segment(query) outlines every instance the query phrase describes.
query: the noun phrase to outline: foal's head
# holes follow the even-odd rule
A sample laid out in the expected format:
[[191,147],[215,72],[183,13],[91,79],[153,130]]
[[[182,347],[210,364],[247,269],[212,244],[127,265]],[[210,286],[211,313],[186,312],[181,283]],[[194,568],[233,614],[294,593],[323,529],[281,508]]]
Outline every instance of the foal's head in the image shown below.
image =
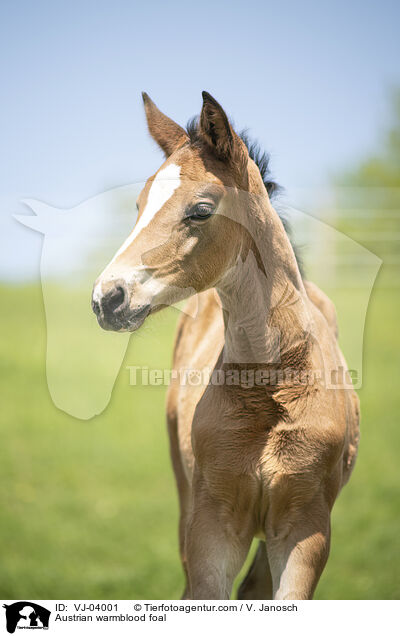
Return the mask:
[[165,153],[166,159],[156,174],[148,179],[137,200],[138,216],[135,228],[95,283],[92,304],[100,325],[106,329],[118,331],[135,331],[149,314],[164,306],[177,302],[193,294],[218,285],[237,260],[245,243],[243,192],[254,193],[263,197],[268,205],[268,196],[257,167],[250,158],[246,146],[231,126],[223,109],[208,93],[204,92],[202,109],[198,125],[188,132],[159,111],[148,95],[142,94],[150,133]]

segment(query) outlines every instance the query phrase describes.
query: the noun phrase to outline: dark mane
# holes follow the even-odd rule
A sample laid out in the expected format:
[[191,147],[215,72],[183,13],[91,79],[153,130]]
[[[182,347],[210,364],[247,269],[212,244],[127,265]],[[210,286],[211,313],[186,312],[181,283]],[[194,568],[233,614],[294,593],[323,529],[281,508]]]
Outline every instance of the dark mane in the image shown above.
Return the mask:
[[[269,155],[265,152],[263,152],[258,143],[250,139],[248,132],[245,130],[238,134],[246,146],[250,157],[256,164],[259,170],[265,187],[270,198],[272,198],[282,191],[282,188],[272,179],[269,165],[270,161]],[[186,130],[191,144],[194,145],[201,143],[201,137],[199,129],[199,117],[193,117],[187,124]]]
[[[277,182],[272,179],[270,168],[270,158],[269,154],[263,151],[257,142],[250,139],[246,129],[238,134],[246,146],[250,157],[258,167],[262,179],[270,199],[273,199],[284,190]],[[290,224],[281,211],[277,211],[292,245],[298,266],[302,277],[304,277],[303,265],[299,250],[293,240]],[[199,128],[199,117],[193,117],[188,121],[186,130],[191,144],[196,145],[201,144],[201,138]]]
[[258,143],[249,137],[247,130],[244,130],[238,134],[246,146],[250,157],[258,167],[260,173],[265,187],[270,198],[273,198],[282,191],[282,187],[277,182],[272,179],[270,168],[270,158],[269,154],[262,150]]

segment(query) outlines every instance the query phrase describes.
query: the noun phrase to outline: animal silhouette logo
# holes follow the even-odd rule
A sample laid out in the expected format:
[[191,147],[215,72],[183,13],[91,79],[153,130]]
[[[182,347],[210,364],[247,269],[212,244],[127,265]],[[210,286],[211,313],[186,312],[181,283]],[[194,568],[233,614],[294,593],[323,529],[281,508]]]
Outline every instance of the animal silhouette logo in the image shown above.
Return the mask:
[[[133,210],[135,199],[145,183],[138,182],[109,190],[92,197],[69,209],[57,208],[35,199],[24,199],[23,203],[35,214],[19,214],[13,215],[21,224],[44,235],[41,256],[40,274],[46,321],[46,375],[48,388],[53,404],[75,418],[89,419],[101,413],[109,403],[114,385],[127,349],[130,334],[100,330],[90,305],[93,282],[129,236],[135,223],[137,213]],[[353,379],[355,388],[360,388],[362,383],[362,359],[364,326],[367,309],[374,282],[382,261],[364,247],[333,227],[320,220],[281,203],[279,209],[282,215],[293,220],[300,233],[301,243],[306,244],[310,262],[314,264],[311,277],[321,289],[335,290],[337,286],[336,265],[328,266],[329,253],[345,256],[350,256],[355,263],[363,263],[362,268],[346,266],[346,288],[360,288],[359,276],[362,270],[362,285],[357,303],[352,309],[352,321],[341,329],[341,337],[346,346],[349,367],[357,372],[357,380]],[[264,362],[276,357],[279,351],[279,331],[276,327],[271,337],[271,351],[256,351],[252,362]],[[192,295],[195,290],[170,287],[171,298],[184,298]],[[192,303],[189,308],[171,301],[171,305],[195,318],[198,308]],[[243,268],[251,273],[251,264],[256,255],[255,250],[243,263]],[[250,205],[248,193],[242,192],[243,206]],[[282,298],[279,305],[289,306],[294,299]],[[250,232],[244,217],[244,227]],[[252,237],[256,247],[258,238]]]
[[17,628],[22,629],[48,629],[50,616],[51,612],[42,606],[30,601],[20,601],[8,605],[4,604],[3,606],[6,612],[6,627],[8,632],[12,634]]

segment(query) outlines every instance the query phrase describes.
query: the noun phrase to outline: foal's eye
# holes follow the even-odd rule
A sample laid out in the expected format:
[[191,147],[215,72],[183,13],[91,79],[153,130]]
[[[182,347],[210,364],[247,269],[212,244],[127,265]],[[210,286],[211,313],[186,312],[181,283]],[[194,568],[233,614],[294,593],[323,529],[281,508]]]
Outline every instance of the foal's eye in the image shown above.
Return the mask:
[[203,220],[209,218],[213,214],[214,210],[214,206],[210,203],[205,202],[201,202],[193,206],[188,213],[188,217],[195,220]]

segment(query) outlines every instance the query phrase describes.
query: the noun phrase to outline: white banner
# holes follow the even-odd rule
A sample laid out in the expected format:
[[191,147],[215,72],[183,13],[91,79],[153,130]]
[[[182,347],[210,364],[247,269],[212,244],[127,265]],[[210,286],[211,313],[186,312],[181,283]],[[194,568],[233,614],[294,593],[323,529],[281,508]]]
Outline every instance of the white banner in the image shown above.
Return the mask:
[[80,600],[50,601],[2,601],[3,613],[0,634],[13,633],[22,635],[19,630],[34,630],[54,634],[100,634],[136,633],[145,635],[162,634],[204,634],[206,630],[220,634],[229,630],[229,634],[245,634],[247,630],[260,629],[262,633],[292,634],[310,636],[314,634],[320,636],[357,633],[363,628],[368,629],[368,633],[386,633],[386,628],[392,630],[397,621],[399,606],[398,601],[200,601],[153,601],[149,600],[133,601],[84,601]]

